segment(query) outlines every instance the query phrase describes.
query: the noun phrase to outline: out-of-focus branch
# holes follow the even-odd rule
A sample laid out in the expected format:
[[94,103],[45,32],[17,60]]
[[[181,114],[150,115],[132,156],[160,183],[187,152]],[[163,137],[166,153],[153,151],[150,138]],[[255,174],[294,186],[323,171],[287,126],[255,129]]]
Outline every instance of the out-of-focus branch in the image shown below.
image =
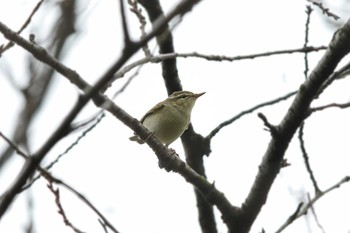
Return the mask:
[[342,109],[349,108],[350,106],[350,102],[346,103],[333,103],[317,107],[311,108],[309,112],[310,112],[310,114],[315,112],[324,110],[330,108],[338,108]]
[[[179,14],[183,15],[191,9],[198,2],[189,0],[181,2],[165,17],[143,38],[139,41],[130,43],[123,49],[123,53],[110,69],[99,79],[95,85],[91,87],[87,85],[82,89],[85,94],[81,96],[75,105],[59,126],[38,151],[28,158],[17,178],[9,189],[3,195],[0,202],[0,217],[2,217],[17,194],[48,152],[60,139],[67,135],[71,129],[71,123],[91,98],[94,100],[95,104],[109,111],[121,121],[132,129],[144,140],[148,139],[147,143],[154,151],[161,163],[167,171],[171,170],[179,173],[188,181],[194,185],[204,193],[214,193],[209,197],[214,197],[213,200],[224,213],[233,208],[222,193],[218,192],[212,185],[194,171],[185,163],[171,150],[167,148],[161,143],[135,119],[128,114],[116,105],[111,100],[99,93],[100,88],[104,86],[112,79],[114,74],[125,64],[127,60],[151,39],[162,31],[164,27],[171,19]],[[32,53],[37,58],[47,64],[53,61],[54,67],[58,71],[71,71],[69,69],[50,56],[43,49],[34,46],[9,29],[0,22],[0,30],[5,37],[15,42]],[[50,57],[49,61],[43,58]],[[80,77],[79,75],[74,77]]]
[[[54,73],[54,69],[51,67],[38,64],[36,60],[32,59],[29,62],[30,79],[28,83],[28,86],[21,91],[25,101],[17,119],[18,124],[15,127],[12,139],[16,144],[21,145],[28,149],[27,146],[27,131],[32,121],[33,117],[38,111],[44,100]],[[66,41],[71,34],[74,33],[75,13],[75,1],[66,0],[60,2],[61,10],[61,15],[56,23],[53,27],[52,38],[53,38],[49,45],[50,49],[49,52],[59,59],[62,55],[62,50]],[[12,147],[7,147],[0,156],[0,168],[5,165],[6,162],[10,157],[13,152]],[[35,9],[38,9],[41,3],[40,1]],[[29,24],[30,19],[26,20]],[[39,69],[39,65],[44,67],[40,68]],[[33,11],[32,16],[35,11]]]
[[[43,177],[49,181],[49,185],[53,188],[52,184],[55,183],[63,186],[73,193],[88,206],[98,215],[103,222],[105,226],[108,226],[113,232],[118,233],[116,229],[100,212],[90,201],[79,192],[75,189],[67,184],[61,180],[56,178],[51,174],[47,172],[47,170],[40,167],[40,166],[36,166],[38,167],[36,168]],[[27,160],[30,159],[27,154],[17,147],[17,145],[0,132],[0,137],[2,137],[13,149],[19,155],[23,158]],[[61,214],[63,214],[62,216],[64,217],[65,221],[69,222],[63,211]],[[61,205],[60,204],[59,196],[56,196],[56,201],[58,201],[57,205]],[[51,191],[55,191],[54,190],[49,187]],[[72,226],[73,230],[76,227]],[[0,197],[0,201],[1,199],[3,197]]]
[[[19,34],[29,25],[33,17],[37,11],[38,11],[44,0],[40,0],[33,9],[31,13],[28,17],[27,19],[21,27],[17,32]],[[4,44],[0,46],[0,58],[4,52],[10,48],[13,47],[14,43],[11,41],[4,45]]]
[[315,193],[315,196],[306,203],[305,204],[303,203],[299,204],[298,208],[297,209],[288,219],[276,232],[276,233],[280,233],[281,232],[287,227],[292,224],[295,220],[307,214],[310,208],[312,208],[317,201],[324,196],[344,184],[350,181],[350,176],[346,176],[338,182],[324,191],[321,191],[317,193]]
[[[89,123],[92,121],[96,121],[92,124],[80,134],[77,138],[70,146],[65,149],[65,151],[60,154],[56,157],[56,159],[51,162],[46,166],[45,165],[45,170],[50,170],[54,165],[58,163],[61,158],[69,152],[76,146],[77,146],[82,139],[92,130],[98,125],[105,116],[106,115],[102,112],[100,112],[90,120],[89,119]],[[22,191],[26,190],[27,189],[32,186],[32,184],[38,180],[41,176],[42,175],[37,175],[28,182],[21,190]],[[73,127],[74,129],[77,127]],[[88,124],[86,123],[85,123],[83,124]]]
[[[128,3],[130,7],[130,11],[134,13],[138,19],[140,24],[141,38],[143,38],[146,34],[145,25],[146,27],[146,19],[143,15],[142,13],[142,9],[139,6],[137,0],[128,0]],[[146,57],[152,57],[152,54],[148,46],[148,44],[147,44],[142,48]]]
[[[162,71],[163,77],[166,87],[168,94],[169,95],[176,91],[182,90],[181,82],[179,78],[177,69],[176,58],[165,60],[161,62],[162,66]],[[150,0],[138,0],[139,3],[145,8],[148,15],[152,23],[153,27],[157,25],[160,20],[165,17],[161,6],[159,0],[148,1]],[[159,49],[160,54],[170,53],[174,53],[173,37],[168,25],[164,29],[161,34],[158,34],[156,38],[158,43]],[[196,0],[192,2],[200,2]]]

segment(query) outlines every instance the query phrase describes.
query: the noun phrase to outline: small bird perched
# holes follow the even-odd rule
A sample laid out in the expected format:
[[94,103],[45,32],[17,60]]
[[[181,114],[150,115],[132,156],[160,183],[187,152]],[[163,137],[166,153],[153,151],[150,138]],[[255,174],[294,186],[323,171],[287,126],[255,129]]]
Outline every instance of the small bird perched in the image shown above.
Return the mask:
[[[151,132],[164,144],[168,147],[170,144],[180,137],[187,128],[190,123],[190,119],[192,110],[198,97],[202,96],[205,92],[195,94],[189,91],[178,91],[173,93],[165,100],[157,104],[152,108],[144,115],[140,121],[146,129],[147,129]],[[142,144],[145,142],[135,135],[129,138],[132,141],[136,141],[140,144]]]

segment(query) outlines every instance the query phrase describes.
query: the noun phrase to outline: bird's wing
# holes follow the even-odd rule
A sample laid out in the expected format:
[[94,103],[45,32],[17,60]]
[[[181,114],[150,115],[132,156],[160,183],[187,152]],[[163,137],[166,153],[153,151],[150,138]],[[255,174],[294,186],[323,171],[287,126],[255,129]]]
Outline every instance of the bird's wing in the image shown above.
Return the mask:
[[161,109],[166,105],[164,104],[166,103],[160,102],[151,109],[141,118],[140,122],[143,123],[143,122],[147,116],[149,116],[153,114]]

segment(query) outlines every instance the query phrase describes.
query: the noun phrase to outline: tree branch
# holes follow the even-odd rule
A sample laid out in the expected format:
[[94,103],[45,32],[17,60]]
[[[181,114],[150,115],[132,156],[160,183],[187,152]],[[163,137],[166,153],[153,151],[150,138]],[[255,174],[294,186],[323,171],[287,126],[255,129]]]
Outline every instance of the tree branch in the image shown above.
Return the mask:
[[270,189],[280,169],[283,158],[291,140],[299,126],[305,118],[311,103],[324,83],[332,73],[338,64],[345,55],[349,53],[350,49],[350,43],[347,42],[350,40],[350,19],[346,24],[335,33],[326,52],[307,80],[301,86],[294,100],[282,121],[277,127],[278,131],[278,137],[272,137],[261,163],[253,185],[245,201],[242,205],[242,212],[243,214],[231,219],[228,223],[229,228],[231,232],[248,232],[257,215],[266,201]]

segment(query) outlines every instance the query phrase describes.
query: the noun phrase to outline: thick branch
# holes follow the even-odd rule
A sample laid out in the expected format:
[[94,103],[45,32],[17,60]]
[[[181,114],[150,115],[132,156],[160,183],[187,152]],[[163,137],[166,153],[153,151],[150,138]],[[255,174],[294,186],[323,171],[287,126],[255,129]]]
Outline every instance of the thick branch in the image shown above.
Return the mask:
[[[107,84],[113,77],[114,73],[118,71],[132,55],[146,43],[155,35],[158,34],[169,21],[178,14],[183,14],[193,7],[195,1],[183,1],[149,33],[137,43],[134,42],[124,49],[122,55],[115,63],[99,80],[95,85],[91,87],[77,74],[47,54],[45,50],[25,40],[1,23],[0,24],[0,31],[8,38],[29,51],[40,60],[49,65],[54,64],[54,69],[61,73],[69,71],[68,75],[73,75],[74,79],[80,85],[76,85],[85,93],[79,100],[57,129],[37,152],[27,160],[20,173],[14,183],[5,193],[2,197],[0,204],[0,218],[4,214],[16,195],[17,194],[48,152],[57,142],[69,132],[71,123],[77,115],[90,99],[93,98],[96,104],[110,111],[121,121],[132,129],[143,139],[148,138],[150,134],[139,122],[98,92],[100,88]],[[194,171],[182,161],[172,151],[165,147],[153,136],[147,140],[147,144],[152,147],[161,163],[167,170],[171,170],[180,173],[186,180],[190,182],[200,190],[204,196],[209,196],[212,203],[217,205],[220,210],[225,213],[229,211],[233,208],[223,194],[218,191],[208,182],[201,176]],[[43,58],[51,58],[47,60]]]
[[304,119],[312,101],[317,94],[323,83],[327,80],[343,57],[350,51],[350,19],[346,24],[335,33],[325,54],[316,67],[312,72],[309,77],[301,86],[291,106],[282,121],[277,127],[278,135],[272,138],[259,167],[259,171],[248,196],[242,206],[242,212],[243,214],[229,220],[228,224],[231,232],[248,232],[256,217],[265,203],[271,187],[280,169],[283,157],[294,134]]
[[[181,138],[185,151],[187,163],[197,172],[204,177],[206,177],[203,161],[203,154],[209,154],[209,149],[202,136],[195,133],[191,124],[188,129],[182,136]],[[213,233],[217,232],[213,208],[204,198],[201,193],[195,190],[198,210],[199,220],[202,232]],[[172,58],[161,60],[163,78],[169,95],[175,91],[182,90],[181,82],[179,78],[176,61],[176,57],[172,57]],[[148,1],[150,0],[139,0],[140,4],[145,8],[154,27],[160,19],[164,18],[164,14],[161,6],[158,0]],[[167,54],[174,53],[173,37],[168,25],[167,25],[162,33],[157,36],[157,42],[159,46],[159,54]],[[199,2],[198,0],[192,2]]]

